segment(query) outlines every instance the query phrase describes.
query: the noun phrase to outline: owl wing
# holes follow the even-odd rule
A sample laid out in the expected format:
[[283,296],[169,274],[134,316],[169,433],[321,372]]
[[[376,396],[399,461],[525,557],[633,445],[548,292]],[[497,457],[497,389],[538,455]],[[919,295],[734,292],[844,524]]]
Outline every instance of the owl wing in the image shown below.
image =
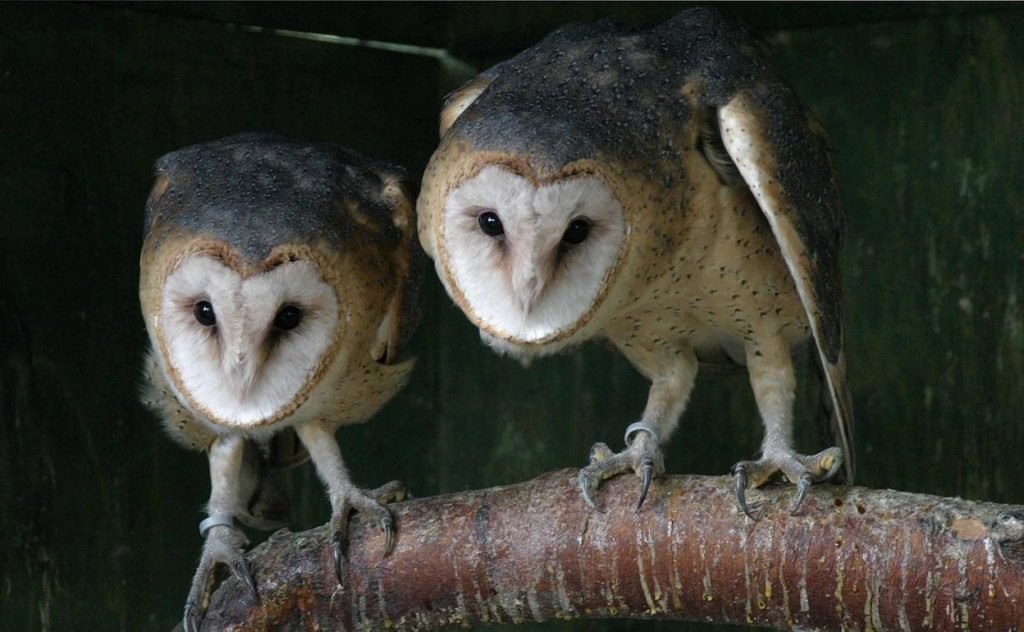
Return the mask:
[[419,303],[426,257],[419,243],[415,213],[415,188],[403,177],[396,174],[384,177],[381,198],[390,210],[392,222],[401,233],[398,245],[391,255],[397,281],[396,289],[390,300],[385,317],[378,329],[377,338],[371,354],[379,363],[392,364],[396,362],[401,351],[412,336],[420,316]]
[[439,136],[443,137],[448,130],[455,122],[490,85],[505,63],[486,70],[451,93],[445,98],[439,118]]
[[854,467],[852,407],[846,381],[842,295],[838,262],[838,251],[843,231],[843,218],[837,183],[823,130],[812,121],[791,92],[778,84],[766,84],[733,95],[716,113],[723,144],[768,221],[794,281],[809,321],[828,392],[823,402],[829,413],[830,432],[844,454],[843,473],[848,482],[853,480]]

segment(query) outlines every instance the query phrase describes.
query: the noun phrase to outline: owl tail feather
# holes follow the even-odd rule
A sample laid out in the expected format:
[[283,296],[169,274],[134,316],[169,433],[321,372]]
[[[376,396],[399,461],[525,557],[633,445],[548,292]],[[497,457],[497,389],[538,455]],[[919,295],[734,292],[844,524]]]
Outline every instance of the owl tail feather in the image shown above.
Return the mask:
[[837,385],[838,390],[835,399],[830,388],[828,375],[819,354],[812,352],[814,366],[818,384],[818,400],[816,417],[818,421],[820,440],[827,445],[839,446],[843,453],[843,464],[831,480],[836,483],[849,485],[853,483],[855,467],[855,456],[853,451],[852,430],[852,407],[844,379],[838,376],[831,381]]

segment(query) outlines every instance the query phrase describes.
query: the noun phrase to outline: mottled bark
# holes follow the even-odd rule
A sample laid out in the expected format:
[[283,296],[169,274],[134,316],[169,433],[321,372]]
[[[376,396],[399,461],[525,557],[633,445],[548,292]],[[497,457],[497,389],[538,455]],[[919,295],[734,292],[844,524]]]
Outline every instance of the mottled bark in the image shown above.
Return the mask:
[[639,485],[634,477],[622,476],[603,484],[598,494],[605,513],[590,511],[581,500],[573,481],[577,470],[561,470],[512,486],[413,500],[392,505],[398,536],[394,550],[384,558],[382,532],[358,516],[353,519],[344,587],[337,587],[324,527],[300,533],[279,532],[248,556],[263,600],[257,606],[234,577],[225,581],[215,595],[203,629],[250,630],[254,629],[421,630],[491,623],[581,618],[673,619],[833,630],[1019,630],[1024,619],[1024,508],[884,490],[815,486],[797,516],[787,514],[793,486],[774,486],[748,495],[761,503],[761,521],[753,522],[739,512],[728,477],[670,476],[655,482],[643,510],[633,513]]

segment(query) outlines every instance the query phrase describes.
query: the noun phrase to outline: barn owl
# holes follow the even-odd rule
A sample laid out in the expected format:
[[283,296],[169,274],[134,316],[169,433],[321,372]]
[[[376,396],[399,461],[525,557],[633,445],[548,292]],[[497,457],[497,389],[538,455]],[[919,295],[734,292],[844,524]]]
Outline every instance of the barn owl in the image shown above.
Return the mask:
[[[751,517],[744,490],[782,476],[797,486],[790,510],[797,511],[811,485],[840,472],[852,480],[851,406],[845,378],[844,333],[838,255],[844,219],[825,135],[742,27],[713,9],[691,9],[650,30],[623,32],[607,22],[562,27],[531,48],[479,75],[449,96],[441,113],[440,142],[425,171],[417,207],[419,238],[448,293],[495,351],[523,359],[554,353],[592,338],[609,340],[652,384],[641,418],[625,427],[625,450],[616,453],[597,442],[577,480],[585,501],[597,510],[594,495],[601,481],[631,470],[640,477],[639,511],[652,478],[664,472],[661,444],[672,435],[688,402],[700,364],[745,365],[765,431],[759,459],[737,463],[732,469],[739,507]],[[839,444],[812,455],[799,454],[793,447],[794,370],[791,352],[810,338],[823,372],[833,440]]]
[[228,565],[258,599],[257,587],[242,555],[247,540],[235,521],[257,528],[280,527],[286,511],[280,483],[281,468],[310,459],[326,487],[332,508],[330,539],[339,584],[349,512],[355,509],[374,518],[385,532],[384,554],[392,547],[393,518],[380,501],[402,494],[397,482],[373,492],[363,492],[352,484],[333,434],[340,425],[366,421],[403,386],[414,362],[398,358],[414,322],[421,253],[416,242],[413,197],[403,170],[334,145],[304,143],[269,135],[245,134],[180,149],[160,158],[145,215],[145,239],[140,260],[140,300],[151,345],[145,366],[144,402],[158,414],[170,436],[187,447],[208,452],[211,481],[208,516],[198,527],[206,542],[185,608],[185,630],[196,630],[207,607],[217,564]]

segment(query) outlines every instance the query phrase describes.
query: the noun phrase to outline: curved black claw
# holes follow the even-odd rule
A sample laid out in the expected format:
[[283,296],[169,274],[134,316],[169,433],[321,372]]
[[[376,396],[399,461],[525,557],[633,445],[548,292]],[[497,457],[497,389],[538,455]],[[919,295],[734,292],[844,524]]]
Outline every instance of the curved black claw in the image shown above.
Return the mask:
[[350,501],[355,508],[362,513],[372,515],[380,529],[384,532],[385,544],[382,557],[386,557],[394,547],[395,533],[394,518],[390,510],[376,498],[371,495],[364,496],[354,496]]
[[234,574],[245,583],[251,595],[258,604],[260,599],[255,580],[245,559],[240,557],[231,564]]
[[331,534],[331,543],[334,568],[336,579],[339,586],[343,586],[342,566],[345,559],[345,531],[340,529]]
[[735,493],[740,507],[747,517],[756,522],[760,519],[755,517],[750,510],[746,501],[745,495],[745,491],[747,484],[747,478],[745,468],[742,464],[738,464],[733,468]]
[[186,602],[182,623],[183,625],[184,632],[199,632],[202,615],[194,603],[190,602]]
[[790,515],[795,515],[802,504],[808,491],[813,484],[814,480],[810,473],[805,472],[800,477],[797,483],[797,493],[790,509]]
[[581,473],[578,478],[578,484],[584,500],[590,508],[600,513],[603,513],[603,509],[596,503],[591,495],[591,491],[597,487],[596,482],[591,478]]
[[642,479],[641,490],[638,502],[635,509],[635,513],[639,513],[648,493],[653,476],[654,466],[653,460],[649,458],[645,458],[642,462],[641,467],[641,475]]
[[[596,503],[592,495],[602,481],[627,472],[634,472],[642,478],[641,490],[636,509],[637,513],[646,499],[652,480],[664,471],[662,454],[655,441],[646,440],[642,441],[632,441],[623,452],[614,453],[603,443],[597,443],[592,446],[590,454],[590,464],[583,468],[578,475],[578,484],[584,500],[591,509],[603,514],[603,509]],[[647,431],[644,436],[653,436],[652,431]]]
[[389,511],[385,508],[387,515],[386,517],[382,516],[381,519],[381,527],[385,535],[385,547],[383,556],[387,556],[392,551],[394,544],[394,537],[395,533],[394,524],[394,520]]
[[373,490],[367,490],[360,494],[354,495],[350,500],[352,506],[362,513],[374,513],[377,521],[385,536],[385,546],[383,555],[386,556],[393,550],[395,542],[395,523],[393,515],[386,505],[390,503],[404,500],[411,497],[404,484],[399,481],[391,481]]

